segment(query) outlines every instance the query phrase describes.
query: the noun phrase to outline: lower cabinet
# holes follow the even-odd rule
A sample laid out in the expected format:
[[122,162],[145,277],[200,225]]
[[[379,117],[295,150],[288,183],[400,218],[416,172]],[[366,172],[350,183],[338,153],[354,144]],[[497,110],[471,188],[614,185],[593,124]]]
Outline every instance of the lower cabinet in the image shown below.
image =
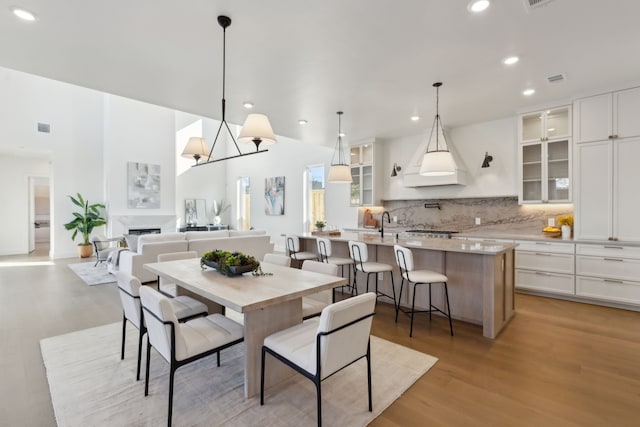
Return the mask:
[[640,248],[617,245],[578,244],[576,250],[576,296],[619,303],[640,305]]
[[515,273],[516,289],[524,290],[537,291],[554,294],[575,295],[575,258],[574,253],[576,245],[569,243],[563,243],[516,241],[519,245],[516,249]]

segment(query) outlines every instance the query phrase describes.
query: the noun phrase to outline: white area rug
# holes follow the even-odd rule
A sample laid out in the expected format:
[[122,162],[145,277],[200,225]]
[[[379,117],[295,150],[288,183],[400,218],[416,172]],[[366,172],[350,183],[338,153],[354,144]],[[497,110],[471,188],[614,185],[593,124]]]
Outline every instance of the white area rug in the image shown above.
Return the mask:
[[[144,379],[135,382],[137,330],[131,326],[127,331],[126,360],[120,361],[121,324],[117,323],[45,339],[40,342],[56,418],[59,426],[151,426],[166,425],[168,393],[168,364],[152,349],[149,396],[144,398]],[[259,397],[247,399],[243,395],[243,344],[221,352],[221,367],[216,367],[215,355],[178,369],[175,376],[173,426],[316,426],[316,397],[314,383],[297,374],[281,384],[265,392],[265,406],[259,406]],[[363,426],[369,423],[435,364],[436,358],[373,336],[371,340],[372,367],[373,413],[368,412],[367,399],[366,360],[362,360],[322,382],[323,405],[323,426]],[[141,375],[144,376],[144,355]]]
[[82,263],[76,263],[68,265],[72,270],[77,275],[88,285],[93,285],[111,283],[116,282],[116,277],[107,271],[107,266],[106,262],[103,262],[94,267],[94,262],[84,262]]

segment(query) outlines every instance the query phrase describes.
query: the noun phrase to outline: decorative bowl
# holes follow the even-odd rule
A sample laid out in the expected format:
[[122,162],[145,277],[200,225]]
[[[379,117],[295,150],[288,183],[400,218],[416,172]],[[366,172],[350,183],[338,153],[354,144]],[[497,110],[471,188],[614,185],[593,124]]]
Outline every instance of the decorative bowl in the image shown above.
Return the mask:
[[224,274],[230,277],[243,274],[254,270],[258,266],[255,264],[246,265],[238,266],[230,266],[228,272],[221,271],[219,268],[219,264],[216,262],[205,260],[202,262],[209,267],[215,269],[222,274]]

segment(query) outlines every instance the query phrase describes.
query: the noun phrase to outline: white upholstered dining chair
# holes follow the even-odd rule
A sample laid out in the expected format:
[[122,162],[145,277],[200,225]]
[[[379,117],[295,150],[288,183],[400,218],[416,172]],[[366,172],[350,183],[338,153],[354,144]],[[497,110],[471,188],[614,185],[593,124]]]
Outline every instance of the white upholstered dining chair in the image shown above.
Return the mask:
[[315,383],[317,396],[317,423],[320,427],[322,418],[321,399],[321,381],[362,358],[367,359],[368,396],[368,410],[372,411],[370,348],[370,330],[375,308],[376,297],[375,293],[367,293],[332,304],[325,308],[320,316],[266,337],[262,348],[260,404],[264,405],[265,358],[268,353]]
[[[302,307],[303,319],[307,319],[321,314],[322,310],[327,306],[334,302],[333,290],[325,290],[302,298]],[[334,264],[329,264],[311,260],[306,260],[302,265],[301,270],[314,272],[333,276],[337,276],[338,272],[338,266]]]
[[321,381],[364,357],[367,359],[367,378],[369,397],[369,412],[373,411],[373,403],[371,397],[371,349],[370,344],[371,322],[375,313],[376,295],[369,292],[359,296],[347,299],[330,305],[323,310],[321,315],[266,337],[262,349],[260,385],[260,405],[264,405],[264,381],[265,357],[268,353],[312,381],[316,387],[316,393],[318,417],[318,427],[322,426],[322,398]]
[[[184,252],[176,252],[160,254],[156,257],[158,262],[163,262],[189,259],[198,258],[198,255],[196,251],[188,251]],[[176,284],[166,278],[159,276],[158,279],[158,291],[166,296],[171,297],[176,297],[177,295]]]
[[263,260],[264,262],[273,264],[281,266],[290,267],[291,262],[291,258],[285,255],[276,254],[272,253],[268,253],[264,255]]
[[150,287],[146,286],[140,290],[140,296],[148,332],[145,384],[145,396],[148,395],[150,360],[150,354],[152,346],[170,365],[168,407],[168,427],[172,425],[173,393],[175,372],[179,367],[213,354],[217,354],[217,366],[220,366],[220,351],[243,341],[243,326],[220,314],[213,314],[206,317],[200,317],[184,323],[179,323],[170,299]]
[[[121,348],[121,360],[124,360],[125,350],[126,328],[127,320],[139,330],[136,380],[140,380],[141,353],[143,337],[147,330],[145,325],[142,307],[140,301],[140,290],[142,286],[138,278],[123,271],[118,271],[116,276],[119,293],[123,309],[122,341]],[[185,296],[182,296],[171,299],[169,303],[180,321],[185,321],[197,317],[206,316],[208,312],[206,305],[192,298]]]

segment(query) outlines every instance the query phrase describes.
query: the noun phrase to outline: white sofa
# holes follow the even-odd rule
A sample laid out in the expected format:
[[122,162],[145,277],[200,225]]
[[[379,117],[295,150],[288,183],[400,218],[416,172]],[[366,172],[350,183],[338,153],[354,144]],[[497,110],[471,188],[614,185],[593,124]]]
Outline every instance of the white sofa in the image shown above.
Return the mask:
[[122,252],[119,259],[119,269],[139,278],[143,283],[157,280],[157,276],[143,269],[144,264],[157,262],[158,255],[166,253],[196,251],[199,257],[207,251],[218,250],[239,251],[253,256],[257,259],[261,260],[265,254],[273,251],[273,246],[269,237],[264,230],[235,231],[219,230],[217,231],[197,231],[180,233],[148,234],[139,236],[136,248],[130,242],[130,250]]

